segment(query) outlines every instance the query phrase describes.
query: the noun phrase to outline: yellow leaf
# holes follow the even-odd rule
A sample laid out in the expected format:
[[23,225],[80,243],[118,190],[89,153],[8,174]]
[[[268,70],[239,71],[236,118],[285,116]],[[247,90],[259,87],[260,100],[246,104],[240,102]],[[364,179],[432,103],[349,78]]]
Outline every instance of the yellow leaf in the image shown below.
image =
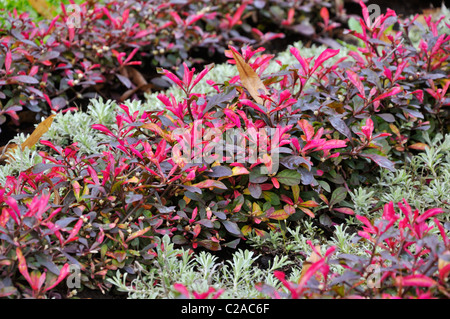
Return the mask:
[[258,90],[262,90],[266,95],[270,94],[262,81],[257,74],[248,63],[246,63],[244,59],[236,52],[231,47],[231,52],[236,62],[237,67],[242,85],[246,88],[255,101],[260,104],[264,104],[264,100],[260,96]]
[[52,19],[54,15],[52,13],[56,10],[53,6],[48,4],[47,1],[43,0],[28,0],[29,4],[42,16],[48,19]]
[[42,136],[44,134],[48,131],[53,121],[53,117],[56,115],[52,114],[39,124],[33,132],[21,145],[23,151],[26,147],[30,148],[36,144]]
[[255,213],[257,215],[261,215],[262,213],[261,207],[257,204],[259,203],[254,202],[252,206],[252,210],[254,214]]
[[286,220],[290,215],[283,209],[279,209],[281,210],[277,210],[272,213],[268,215],[269,218],[277,220]]
[[245,236],[246,236],[251,232],[252,228],[250,225],[244,225],[241,229],[242,234]]
[[399,136],[401,135],[399,129],[393,124],[389,124],[389,126],[391,130],[395,135]]
[[[449,264],[450,264],[450,262],[447,261],[441,258],[439,258],[438,261],[438,270],[441,270],[442,269]],[[449,256],[450,255],[450,251],[448,250],[446,251],[441,255]]]
[[241,175],[245,175],[250,173],[247,169],[243,167],[235,166],[234,168],[233,166],[232,172],[232,176]]
[[299,185],[295,185],[291,186],[294,198],[294,203],[297,203],[298,201],[300,192]]

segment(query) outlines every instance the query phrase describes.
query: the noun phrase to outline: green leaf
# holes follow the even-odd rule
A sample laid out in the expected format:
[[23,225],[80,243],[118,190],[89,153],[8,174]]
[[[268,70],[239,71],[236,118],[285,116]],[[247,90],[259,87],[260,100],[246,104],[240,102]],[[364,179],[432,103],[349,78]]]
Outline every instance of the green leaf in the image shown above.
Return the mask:
[[339,187],[332,193],[330,201],[330,206],[332,206],[344,200],[345,200],[346,197],[348,192],[347,191],[345,187]]
[[350,30],[355,31],[359,33],[362,33],[362,28],[359,22],[359,21],[354,18],[350,18],[348,21],[348,25],[350,29]]
[[279,196],[275,193],[267,191],[263,191],[263,196],[265,200],[269,202],[273,205],[275,206],[280,204],[280,200]]
[[184,245],[182,244],[187,244],[188,242],[188,241],[184,236],[180,235],[176,235],[172,237],[172,242],[175,244]]
[[301,174],[298,172],[294,170],[283,170],[283,171],[277,174],[276,177],[279,182],[285,185],[291,186],[298,185],[300,184],[301,178]]

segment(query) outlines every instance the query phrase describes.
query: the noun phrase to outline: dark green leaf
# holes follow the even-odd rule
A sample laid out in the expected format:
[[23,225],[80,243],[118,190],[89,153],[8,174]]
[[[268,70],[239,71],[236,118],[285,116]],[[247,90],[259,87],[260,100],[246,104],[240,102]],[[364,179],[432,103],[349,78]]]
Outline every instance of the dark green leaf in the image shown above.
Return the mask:
[[330,201],[330,206],[332,206],[336,204],[341,202],[341,201],[345,200],[346,197],[348,192],[347,193],[347,189],[344,187],[340,187],[333,191]]
[[279,182],[285,185],[291,186],[298,185],[300,184],[301,178],[301,174],[298,172],[294,170],[283,170],[283,171],[277,174],[276,177]]

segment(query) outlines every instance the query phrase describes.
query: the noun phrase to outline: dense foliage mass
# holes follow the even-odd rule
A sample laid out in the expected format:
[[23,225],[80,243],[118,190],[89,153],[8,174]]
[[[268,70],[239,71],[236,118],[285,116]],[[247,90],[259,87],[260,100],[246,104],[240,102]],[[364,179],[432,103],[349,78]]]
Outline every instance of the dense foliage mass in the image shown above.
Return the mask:
[[[92,102],[88,105],[101,121],[88,124],[98,138],[96,148],[81,148],[80,143],[59,143],[41,138],[38,162],[6,177],[0,192],[0,297],[46,297],[70,277],[71,269],[79,269],[81,286],[107,291],[114,284],[131,291],[126,282],[114,277],[116,271],[131,275],[159,265],[169,246],[194,251],[234,249],[254,235],[264,239],[309,221],[329,233],[353,220],[364,253],[347,253],[334,259],[335,245],[322,251],[310,242],[311,253],[295,283],[277,270],[272,281],[255,286],[260,298],[377,297],[449,297],[450,243],[448,239],[448,202],[441,201],[446,207],[411,208],[406,199],[376,205],[372,213],[382,208],[382,215],[360,214],[355,191],[378,183],[381,171],[394,173],[411,162],[420,151],[431,152],[431,141],[443,136],[448,128],[450,35],[444,18],[401,19],[391,9],[372,21],[363,2],[359,28],[345,31],[357,39],[358,47],[336,48],[337,42],[326,41],[324,32],[312,28],[306,36],[334,46],[321,49],[316,56],[307,57],[294,45],[287,50],[295,63],[285,64],[260,46],[284,35],[250,27],[270,19],[281,30],[297,31],[309,28],[294,18],[296,10],[306,12],[305,7],[290,6],[288,1],[215,1],[208,7],[194,1],[177,1],[173,3],[112,1],[105,4],[84,3],[80,30],[66,27],[70,16],[66,11],[52,20],[37,22],[18,12],[5,16],[0,31],[0,77],[2,112],[21,122],[17,112],[24,106],[36,113],[69,109],[77,98],[89,98],[104,85],[114,91],[119,83],[129,89],[119,97],[118,109],[113,110],[111,102]],[[164,81],[172,82],[178,93],[157,93],[164,109],[134,110],[133,103],[120,101]],[[191,59],[200,47],[227,58],[238,75],[218,80],[207,79],[216,66]],[[192,292],[183,283],[172,283],[174,292],[165,291],[165,296],[219,297],[225,292],[218,287],[206,287],[208,293]],[[313,1],[308,10],[318,10],[319,28],[331,32],[338,23],[331,21],[328,9],[319,11]],[[135,67],[144,62],[159,66],[152,85]],[[435,165],[427,165],[422,173],[428,185],[439,178]],[[380,275],[374,284],[369,282],[375,269]],[[103,118],[94,105],[103,104]],[[209,92],[197,89],[206,81]]]

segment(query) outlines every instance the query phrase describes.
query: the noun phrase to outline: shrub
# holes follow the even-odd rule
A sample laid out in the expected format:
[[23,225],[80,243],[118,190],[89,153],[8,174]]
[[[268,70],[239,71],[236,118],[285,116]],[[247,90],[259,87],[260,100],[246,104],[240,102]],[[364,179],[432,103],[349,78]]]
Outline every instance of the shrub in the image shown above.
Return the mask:
[[[396,213],[393,202],[385,205],[382,217],[373,222],[362,216],[356,216],[364,225],[358,235],[372,246],[369,256],[361,256],[342,254],[332,258],[336,247],[330,247],[323,255],[313,247],[317,259],[305,268],[303,275],[297,283],[286,280],[284,272],[275,272],[275,276],[280,280],[289,293],[285,294],[266,285],[262,285],[257,288],[275,298],[285,297],[292,298],[322,298],[326,297],[343,298],[450,298],[447,278],[450,272],[449,255],[449,242],[445,229],[437,218],[433,218],[434,226],[428,220],[432,217],[442,213],[442,209],[431,209],[421,213],[417,210],[413,211],[407,202],[403,201],[397,204],[402,213]],[[341,274],[330,271],[330,266],[337,263],[346,270]]]
[[[179,88],[180,96],[158,94],[165,110],[138,111],[122,103],[112,126],[96,123],[90,127],[106,136],[101,152],[85,154],[76,143],[65,147],[43,140],[42,162],[15,177],[8,177],[3,189],[1,241],[2,258],[8,277],[3,283],[8,294],[30,294],[36,297],[45,296],[45,290],[64,278],[65,271],[59,274],[53,266],[64,268],[68,262],[77,262],[83,271],[82,284],[104,290],[112,285],[104,280],[119,268],[133,274],[132,262],[137,258],[150,265],[157,255],[158,237],[168,235],[174,244],[190,249],[205,248],[214,251],[227,247],[236,248],[240,240],[253,233],[264,236],[271,230],[282,230],[300,220],[317,220],[323,228],[342,223],[355,213],[347,200],[350,189],[375,182],[379,166],[395,172],[395,165],[404,163],[412,152],[426,148],[424,136],[416,133],[443,122],[447,100],[445,93],[449,83],[442,80],[448,72],[449,37],[438,33],[439,24],[429,19],[418,48],[402,43],[401,36],[406,40],[411,21],[399,21],[403,30],[388,35],[389,27],[399,20],[392,10],[381,16],[369,26],[367,9],[363,6],[362,33],[353,32],[366,46],[334,62],[339,50],[325,49],[316,56],[307,58],[294,46],[289,50],[299,64],[280,65],[276,73],[264,74],[274,57],[262,48],[243,47],[239,50],[231,46],[225,53],[240,74],[222,83],[207,81],[215,91],[200,94],[196,87],[214,66],[207,64],[199,74],[186,63],[182,63],[181,74],[164,67],[157,70]],[[41,284],[45,275],[36,272],[31,276],[25,270],[25,264],[48,267],[30,253],[21,254],[21,249],[31,249],[27,241],[35,234],[41,242],[50,241],[56,254],[46,259],[57,277],[46,285]],[[405,266],[410,280],[430,283],[429,287],[445,287],[444,283],[429,276],[419,248],[425,245],[437,256],[442,253],[441,243],[436,239],[432,243],[419,241],[417,250],[404,250],[417,261],[411,266]],[[401,208],[406,216],[400,226],[399,245],[411,245],[429,234],[425,219],[402,204]],[[319,269],[328,277],[327,261],[334,250],[330,248],[319,260],[302,279],[299,292],[285,281],[291,292],[301,295],[307,280]],[[374,231],[366,216],[358,216],[366,229],[359,234],[371,242],[373,238],[392,239]],[[389,203],[383,216],[392,226],[399,218]],[[114,56],[121,65],[126,65],[137,52],[134,48],[126,60],[121,53]],[[61,211],[65,222],[46,221]],[[29,293],[22,278],[15,278],[17,268],[33,290]],[[109,22],[119,27],[127,19],[109,18]],[[12,53],[5,60],[6,69],[11,69]],[[35,216],[27,225],[19,216]],[[376,256],[371,253],[370,262],[361,264],[368,268]],[[425,211],[424,216],[434,215],[438,210]],[[401,282],[394,271],[394,286]],[[438,226],[445,243],[445,232]],[[405,233],[409,226],[414,233]]]
[[[2,106],[0,124],[4,123],[8,114],[16,125],[21,121],[17,113],[25,108],[42,115],[48,114],[49,109],[57,111],[70,108],[77,104],[85,106],[87,99],[100,95],[122,101],[129,97],[153,88],[165,87],[166,83],[156,78],[155,66],[176,69],[185,61],[189,63],[203,63],[205,56],[211,59],[213,55],[221,57],[228,43],[250,43],[262,45],[276,38],[284,37],[284,33],[264,32],[252,27],[253,23],[259,24],[276,16],[275,22],[284,17],[286,12],[304,12],[307,7],[275,5],[270,1],[239,1],[222,2],[197,1],[175,2],[158,1],[154,2],[142,1],[129,2],[109,1],[100,4],[90,1],[78,4],[80,19],[74,19],[72,12],[67,12],[65,5],[61,3],[61,13],[51,20],[34,21],[28,12],[3,12],[0,21],[1,62],[0,77]],[[263,19],[252,22],[249,16],[257,18],[256,12],[266,7]],[[295,29],[295,19],[291,17],[288,24]],[[314,2],[310,2],[309,9],[319,5]],[[298,31],[304,30],[304,21]],[[309,27],[310,32],[316,32]]]

